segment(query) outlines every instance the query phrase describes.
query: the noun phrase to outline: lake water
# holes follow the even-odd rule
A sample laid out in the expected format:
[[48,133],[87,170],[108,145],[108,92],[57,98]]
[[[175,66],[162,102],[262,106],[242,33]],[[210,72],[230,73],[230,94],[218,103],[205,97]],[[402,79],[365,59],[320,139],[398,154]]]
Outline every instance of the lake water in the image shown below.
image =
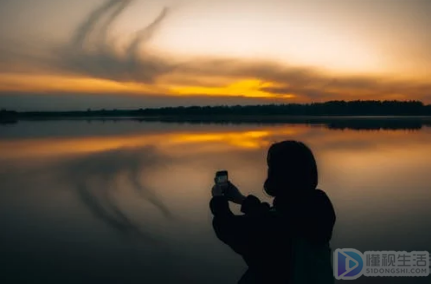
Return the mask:
[[[210,283],[235,283],[246,269],[242,259],[215,238],[211,225],[211,216],[208,205],[214,172],[220,169],[229,170],[231,180],[245,193],[251,193],[269,202],[262,190],[266,172],[266,152],[271,143],[288,139],[302,140],[314,151],[318,164],[320,177],[319,188],[325,190],[334,204],[338,217],[331,248],[355,248],[359,250],[431,250],[431,128],[427,126],[367,130],[331,127],[326,123],[306,124],[198,124],[125,121],[77,121],[22,122],[0,126],[0,283]],[[430,278],[362,278],[355,283],[430,283]]]

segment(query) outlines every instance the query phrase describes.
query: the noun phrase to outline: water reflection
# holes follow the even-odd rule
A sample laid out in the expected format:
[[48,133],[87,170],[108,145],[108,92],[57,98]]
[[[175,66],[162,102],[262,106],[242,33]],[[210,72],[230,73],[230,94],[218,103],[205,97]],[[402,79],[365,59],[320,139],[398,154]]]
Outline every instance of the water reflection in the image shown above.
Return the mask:
[[430,117],[408,116],[401,117],[397,116],[367,116],[369,117],[359,116],[355,117],[349,116],[344,117],[320,116],[313,117],[293,116],[242,116],[227,117],[223,116],[219,117],[210,116],[206,117],[198,116],[189,116],[187,117],[164,117],[133,119],[141,122],[152,121],[173,122],[177,124],[179,120],[183,123],[196,124],[212,123],[221,124],[235,124],[237,125],[250,123],[269,124],[306,124],[312,126],[316,125],[325,127],[329,129],[339,129],[366,130],[419,130],[423,127],[431,126],[431,121]]
[[60,178],[60,182],[67,184],[76,189],[80,201],[84,203],[95,216],[104,222],[116,229],[126,233],[134,233],[150,241],[156,241],[156,239],[137,225],[118,205],[113,194],[121,190],[119,181],[119,177],[124,176],[129,183],[129,187],[139,196],[149,202],[167,218],[173,217],[168,208],[159,200],[154,192],[145,185],[145,175],[149,168],[153,170],[160,167],[164,157],[159,156],[156,150],[152,147],[147,146],[143,148],[130,148],[111,150],[98,153],[94,153],[81,157],[76,157],[69,159],[55,168],[53,174]]
[[[15,277],[20,270],[45,283],[57,283],[61,274],[70,278],[70,283],[94,283],[100,280],[106,283],[169,283],[186,281],[190,283],[231,283],[242,274],[244,267],[240,259],[222,246],[215,238],[210,225],[210,216],[208,211],[209,191],[214,171],[227,167],[233,180],[245,193],[252,193],[263,199],[268,200],[261,190],[266,171],[266,150],[271,143],[287,139],[302,140],[315,151],[321,176],[319,186],[326,191],[333,201],[339,218],[334,232],[333,247],[352,247],[362,250],[431,250],[431,213],[428,206],[431,201],[429,169],[431,165],[431,128],[424,126],[418,131],[403,130],[357,131],[352,129],[336,130],[320,124],[247,124],[231,125],[140,123],[129,121],[119,121],[115,123],[94,121],[90,124],[84,121],[64,122],[24,122],[0,128],[0,225],[3,229],[0,249],[5,257],[0,264],[6,271],[6,277]],[[396,279],[400,283],[426,283],[419,279]],[[381,279],[375,283],[393,283],[393,279]],[[53,268],[59,271],[57,276],[53,277]],[[361,283],[372,283],[368,278]]]

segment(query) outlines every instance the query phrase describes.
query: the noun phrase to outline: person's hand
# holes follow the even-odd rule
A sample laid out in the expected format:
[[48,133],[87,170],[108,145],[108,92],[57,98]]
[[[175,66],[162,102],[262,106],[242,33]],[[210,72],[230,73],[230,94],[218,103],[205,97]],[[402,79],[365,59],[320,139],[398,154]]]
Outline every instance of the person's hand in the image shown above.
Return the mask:
[[223,188],[223,192],[225,197],[230,201],[241,205],[246,197],[243,195],[242,194],[236,186],[229,181],[228,182],[227,186]]

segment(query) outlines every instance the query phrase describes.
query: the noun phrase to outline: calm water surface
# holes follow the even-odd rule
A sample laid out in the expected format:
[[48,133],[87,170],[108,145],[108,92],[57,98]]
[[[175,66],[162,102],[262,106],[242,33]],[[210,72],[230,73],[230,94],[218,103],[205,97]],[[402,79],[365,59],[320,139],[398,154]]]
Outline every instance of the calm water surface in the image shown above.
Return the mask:
[[[326,191],[334,203],[338,218],[331,245],[333,249],[346,247],[361,250],[431,250],[431,128],[425,126],[415,130],[377,130],[367,131],[331,129],[324,125],[289,124],[275,125],[240,124],[236,125],[157,123],[126,121],[109,122],[95,121],[51,121],[47,122],[21,122],[0,127],[0,283],[235,283],[245,270],[242,259],[217,240],[212,230],[208,205],[214,172],[219,169],[229,169],[231,180],[245,193],[252,193],[265,200],[270,200],[261,192],[266,172],[266,151],[271,143],[287,139],[296,139],[306,142],[315,152],[320,172],[320,188]],[[431,279],[419,278],[362,278],[355,283],[429,283]]]

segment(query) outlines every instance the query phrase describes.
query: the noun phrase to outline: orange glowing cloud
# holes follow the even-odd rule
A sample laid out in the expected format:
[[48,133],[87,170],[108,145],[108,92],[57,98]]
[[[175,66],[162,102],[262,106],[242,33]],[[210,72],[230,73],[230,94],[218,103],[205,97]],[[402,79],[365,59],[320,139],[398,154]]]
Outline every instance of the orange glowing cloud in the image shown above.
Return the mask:
[[295,94],[276,94],[263,90],[266,88],[276,88],[278,84],[270,82],[266,82],[256,79],[249,79],[239,80],[224,86],[187,86],[163,84],[151,84],[132,82],[121,82],[105,79],[81,77],[74,77],[58,75],[41,75],[19,74],[0,74],[0,91],[27,92],[69,92],[99,94],[116,93],[133,94],[137,95],[144,94],[182,96],[204,95],[211,96],[239,96],[251,98],[270,98],[274,97],[287,99],[294,98]]
[[240,80],[225,86],[216,87],[194,86],[174,86],[169,89],[174,93],[182,95],[199,95],[206,94],[204,95],[223,96],[241,96],[253,98],[269,98],[273,97],[290,99],[295,97],[295,95],[290,93],[282,94],[275,94],[264,90],[264,88],[268,88],[277,87],[278,84],[270,82],[266,82],[256,79],[243,79],[245,80]]
[[142,83],[130,82],[121,82],[105,79],[82,77],[73,77],[58,75],[38,75],[16,74],[0,74],[0,90],[3,91],[28,92],[67,92],[100,93],[114,93],[137,94],[162,94],[165,90],[161,87]]

